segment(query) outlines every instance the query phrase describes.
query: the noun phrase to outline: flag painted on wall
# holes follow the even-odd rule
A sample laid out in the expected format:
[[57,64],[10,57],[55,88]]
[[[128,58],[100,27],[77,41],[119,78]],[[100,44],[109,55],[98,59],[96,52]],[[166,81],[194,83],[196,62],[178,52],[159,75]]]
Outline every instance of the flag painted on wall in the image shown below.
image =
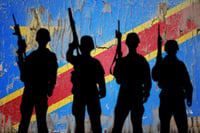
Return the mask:
[[[116,82],[115,78],[110,74],[109,70],[116,51],[116,46],[115,31],[117,28],[117,20],[120,20],[122,36],[122,44],[123,56],[125,56],[128,52],[125,42],[126,37],[129,32],[134,32],[138,33],[140,40],[140,44],[137,51],[147,59],[151,68],[154,66],[157,52],[157,44],[158,24],[160,24],[160,32],[164,41],[174,39],[178,42],[180,49],[177,56],[186,64],[194,89],[193,96],[193,105],[187,109],[188,118],[198,118],[200,115],[200,81],[200,45],[200,38],[199,34],[200,26],[200,2],[197,0],[170,0],[166,1],[158,0],[139,1],[135,0],[58,0],[9,0],[5,1],[1,0],[0,3],[0,82],[0,124],[1,131],[6,129],[2,127],[11,127],[17,130],[21,118],[20,109],[20,105],[24,87],[23,82],[20,81],[20,75],[16,60],[17,41],[17,37],[13,35],[14,31],[13,29],[14,23],[11,15],[14,14],[17,22],[20,26],[21,33],[27,44],[27,54],[36,49],[37,45],[35,38],[36,33],[39,28],[44,27],[50,31],[51,41],[48,46],[51,51],[55,52],[58,60],[59,67],[57,75],[57,83],[52,97],[49,98],[49,102],[48,115],[47,120],[49,131],[60,132],[74,132],[74,119],[72,113],[72,109],[73,95],[71,94],[72,84],[70,80],[73,66],[66,61],[66,53],[69,44],[72,40],[72,35],[68,15],[68,7],[72,8],[79,39],[83,35],[88,35],[92,36],[95,42],[95,49],[91,52],[92,56],[100,61],[105,71],[105,78],[106,82],[107,96],[101,100],[102,114],[101,118],[103,130],[109,132],[112,127],[114,115],[114,110],[119,90],[119,86]],[[153,80],[149,99],[145,106],[145,112],[143,118],[143,123],[144,127],[150,125],[151,129],[145,130],[158,130],[159,120],[158,114],[159,100],[159,95],[160,91],[156,84]],[[33,112],[30,127],[31,132],[36,130],[36,121],[35,112]],[[129,131],[131,127],[130,118],[125,121],[124,130]],[[86,130],[90,130],[88,115],[86,113]],[[163,50],[163,56],[166,54]]]

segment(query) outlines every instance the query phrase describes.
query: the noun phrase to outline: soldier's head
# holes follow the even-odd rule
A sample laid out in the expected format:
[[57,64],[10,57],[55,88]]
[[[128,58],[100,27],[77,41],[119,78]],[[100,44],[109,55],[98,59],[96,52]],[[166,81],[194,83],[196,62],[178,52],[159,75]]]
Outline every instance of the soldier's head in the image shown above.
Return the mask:
[[39,46],[46,47],[47,43],[51,40],[50,38],[50,34],[48,30],[44,28],[40,28],[37,32],[36,37],[36,41],[38,42]]
[[94,44],[93,40],[91,36],[86,35],[81,37],[81,42],[80,47],[81,53],[85,55],[86,54],[90,54],[91,50],[95,49],[94,48]]
[[134,48],[135,50],[138,46],[138,45],[140,42],[138,35],[136,33],[132,32],[133,33],[129,33],[127,36],[126,40],[126,44],[129,48],[130,49]]
[[165,45],[165,51],[166,51],[168,55],[176,55],[176,54],[179,49],[179,47],[177,41],[173,40],[168,40]]

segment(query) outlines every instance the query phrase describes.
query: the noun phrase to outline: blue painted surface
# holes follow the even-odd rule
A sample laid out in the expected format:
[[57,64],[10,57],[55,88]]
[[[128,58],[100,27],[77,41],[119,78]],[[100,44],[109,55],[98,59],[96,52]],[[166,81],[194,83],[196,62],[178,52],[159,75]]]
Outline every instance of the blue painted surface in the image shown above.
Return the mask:
[[[60,34],[59,32],[51,36],[55,40],[50,45],[52,49],[56,54],[58,59],[59,67],[60,67],[68,63],[65,60],[65,53],[68,48],[68,43],[70,42],[68,26],[69,25],[68,18],[68,7],[72,7],[75,11],[74,16],[78,33],[80,36],[88,34],[95,38],[95,45],[98,47],[115,38],[115,30],[117,27],[117,20],[121,20],[121,31],[124,33],[132,29],[157,16],[157,8],[159,2],[164,2],[161,0],[150,0],[146,1],[144,0],[140,1],[118,0],[113,1],[111,0],[104,1],[98,0],[79,0],[80,4],[77,4],[78,0],[65,0],[67,1],[60,0],[54,1],[34,0],[14,1],[10,0],[6,1],[1,0],[0,3],[0,56],[0,63],[2,67],[0,79],[0,99],[10,94],[23,87],[23,85],[19,78],[19,71],[16,62],[15,51],[17,48],[17,38],[12,35],[13,31],[9,26],[13,26],[12,14],[14,13],[18,23],[23,26],[29,26],[33,17],[32,9],[37,9],[39,13],[43,25],[48,25],[48,16],[52,15],[51,26],[58,26],[59,19],[63,22],[61,32],[66,28],[64,38],[65,39],[59,38]],[[200,53],[200,34],[188,40],[180,45],[180,49],[178,56],[186,65],[190,75],[194,87],[193,104],[190,109],[193,114],[188,114],[189,117],[194,116],[200,116],[200,109],[199,105],[200,97],[200,81]],[[114,109],[116,103],[119,87],[114,79],[106,84],[107,90],[107,97],[101,100],[102,110],[102,114],[107,117],[113,117]],[[153,124],[154,112],[159,106],[159,93],[160,91],[157,87],[155,82],[153,82],[149,100],[145,105],[145,110],[143,122],[145,124]],[[54,126],[55,131],[66,130],[68,125],[59,121],[64,116],[72,115],[71,108],[72,102],[62,107],[51,113],[50,116],[57,114],[58,120]],[[185,1],[185,0],[167,0],[170,9]],[[155,63],[155,59],[149,61],[151,69]],[[40,13],[41,5],[45,11],[43,15]],[[107,4],[108,8],[104,14],[105,3]],[[103,122],[103,128],[106,129],[107,125]],[[66,25],[63,23],[66,19]],[[88,118],[87,113],[86,116]]]

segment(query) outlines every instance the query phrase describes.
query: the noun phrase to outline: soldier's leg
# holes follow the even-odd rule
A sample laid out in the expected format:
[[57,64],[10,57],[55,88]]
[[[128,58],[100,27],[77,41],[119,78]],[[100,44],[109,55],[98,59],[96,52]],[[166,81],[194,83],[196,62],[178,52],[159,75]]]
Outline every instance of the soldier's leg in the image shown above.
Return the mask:
[[34,107],[34,103],[32,101],[31,97],[29,97],[29,95],[24,93],[22,98],[22,102],[20,108],[21,115],[21,119],[18,131],[18,133],[27,133],[28,131],[30,121],[32,113]]
[[185,105],[184,100],[181,100],[181,101],[177,103],[174,109],[174,116],[176,123],[179,133],[187,133],[188,131],[188,127],[187,118],[186,109]]
[[46,121],[46,116],[48,107],[47,98],[45,95],[44,98],[39,99],[39,101],[37,101],[35,106],[36,116],[38,131],[38,133],[48,133],[48,129]]
[[138,101],[138,102],[134,104],[136,105],[132,105],[133,107],[133,109],[131,109],[131,119],[134,133],[141,133],[143,132],[142,125],[142,117],[144,113],[144,107],[142,101]]
[[123,129],[124,122],[129,112],[129,108],[127,107],[126,102],[120,101],[118,100],[117,104],[115,108],[114,124],[113,127],[112,133],[121,133],[122,131],[122,127]]
[[101,110],[99,98],[97,98],[89,100],[87,106],[88,112],[90,119],[93,133],[102,133],[101,121],[100,116],[101,118]]
[[160,133],[169,133],[170,126],[170,122],[172,115],[172,113],[170,103],[170,102],[166,100],[168,99],[161,99],[160,102],[159,112],[160,124]]
[[84,133],[84,128],[85,112],[85,105],[84,101],[75,96],[74,97],[72,108],[72,112],[75,118],[75,124],[76,122],[75,126],[76,125],[75,129],[75,133]]

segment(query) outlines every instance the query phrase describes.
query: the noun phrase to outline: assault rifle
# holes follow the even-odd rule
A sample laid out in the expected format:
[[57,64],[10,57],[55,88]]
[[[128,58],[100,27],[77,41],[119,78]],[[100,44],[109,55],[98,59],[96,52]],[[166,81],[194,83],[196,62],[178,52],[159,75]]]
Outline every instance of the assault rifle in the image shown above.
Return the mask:
[[80,55],[79,50],[79,44],[78,37],[75,26],[75,22],[73,18],[71,8],[68,8],[68,11],[70,23],[71,28],[73,37],[73,42],[72,43],[78,46],[76,46],[77,55]]
[[12,15],[14,22],[15,26],[14,27],[15,33],[12,33],[18,37],[18,50],[15,52],[18,54],[18,58],[17,62],[20,70],[20,78],[23,82],[25,78],[24,79],[25,72],[24,74],[25,70],[24,72],[24,61],[26,57],[26,44],[24,39],[22,39],[22,38],[19,26],[16,22],[16,20],[14,14]]
[[25,56],[26,58],[26,52],[25,54],[26,48],[26,44],[24,39],[22,39],[21,32],[20,31],[19,24],[17,24],[14,14],[12,15],[15,27],[14,25],[14,27],[15,33],[12,33],[18,37],[18,48],[17,53],[18,55],[21,54]]
[[158,81],[158,79],[160,72],[160,66],[162,59],[162,39],[160,35],[160,26],[158,23],[158,31],[157,46],[157,52],[156,63],[152,70],[152,77],[154,81]]
[[117,46],[115,55],[112,63],[110,69],[110,74],[113,74],[112,68],[113,64],[117,61],[116,60],[121,58],[122,57],[121,44],[121,35],[122,37],[120,30],[120,22],[118,19],[118,30],[116,30],[116,37],[118,41],[117,42]]
[[162,39],[160,35],[160,26],[158,23],[158,33],[157,46],[158,44],[157,49],[157,54],[156,63],[160,64],[159,63],[161,62],[162,58]]

